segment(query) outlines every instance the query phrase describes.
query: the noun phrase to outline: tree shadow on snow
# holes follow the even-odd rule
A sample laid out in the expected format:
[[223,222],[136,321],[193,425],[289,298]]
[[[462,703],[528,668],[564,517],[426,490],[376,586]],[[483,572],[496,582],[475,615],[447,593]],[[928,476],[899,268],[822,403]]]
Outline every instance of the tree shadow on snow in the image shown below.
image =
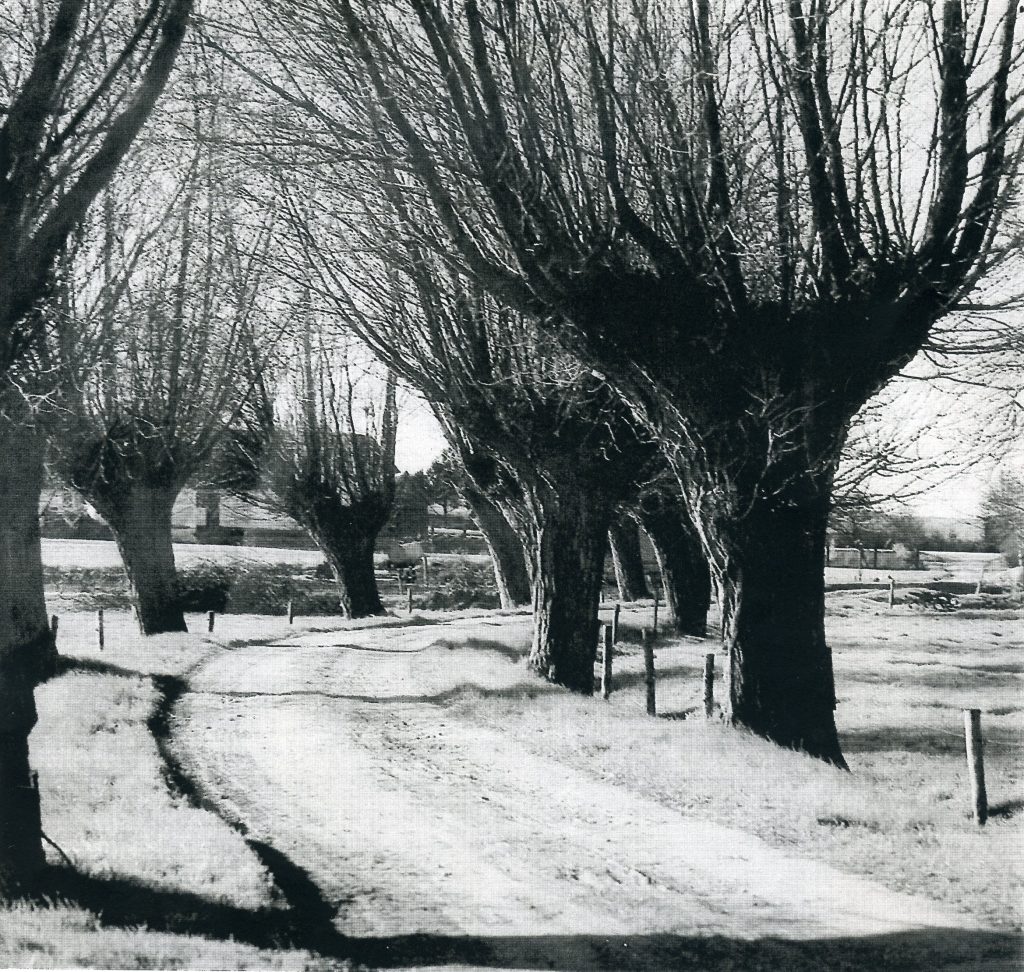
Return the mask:
[[332,921],[336,910],[304,872],[274,848],[254,842],[250,844],[272,870],[291,906],[249,910],[122,877],[93,877],[65,867],[50,867],[45,895],[36,901],[45,906],[60,900],[95,913],[101,926],[131,928],[147,926],[150,930],[243,942],[263,949],[303,948],[329,959],[382,969],[416,965],[465,965],[501,969],[557,968],[568,972],[591,970],[787,970],[793,972],[817,970],[935,969],[1018,970],[1024,951],[1019,936],[992,931],[929,928],[875,936],[818,940],[753,939],[663,934],[616,936],[590,935],[456,936],[421,934],[351,938],[337,931]]

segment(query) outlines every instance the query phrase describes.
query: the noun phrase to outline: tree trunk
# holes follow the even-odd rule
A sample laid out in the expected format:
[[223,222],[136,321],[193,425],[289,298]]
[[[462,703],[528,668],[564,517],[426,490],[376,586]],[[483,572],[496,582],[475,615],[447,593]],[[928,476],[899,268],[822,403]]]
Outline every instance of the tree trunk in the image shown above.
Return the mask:
[[462,489],[463,496],[485,538],[491,557],[501,607],[506,610],[531,602],[531,588],[525,553],[522,542],[500,509],[483,493],[467,484]]
[[34,885],[45,862],[42,844],[38,791],[30,768],[28,738],[37,718],[33,689],[40,677],[53,672],[54,646],[47,622],[43,585],[38,512],[43,470],[43,442],[18,400],[13,405],[18,414],[4,416],[0,430],[0,897],[9,897]]
[[380,597],[376,581],[373,557],[376,535],[369,536],[353,534],[328,541],[314,536],[330,564],[338,587],[341,610],[345,618],[358,618],[384,615],[386,612]]
[[94,496],[90,497],[113,531],[128,577],[133,602],[141,630],[146,635],[188,631],[180,601],[172,539],[171,513],[179,491],[176,487],[153,487],[137,482],[121,483],[116,499]]
[[630,602],[651,596],[647,584],[644,567],[638,526],[632,516],[627,514],[614,521],[609,531],[609,542],[620,600],[624,602]]
[[707,558],[689,518],[678,503],[666,500],[652,509],[641,508],[639,518],[654,547],[669,607],[678,633],[702,637],[707,634],[707,616],[711,601],[711,581]]
[[723,640],[728,659],[728,720],[787,747],[799,749],[845,769],[834,718],[835,697],[831,654],[824,635],[824,560],[830,491],[806,477],[765,498],[758,497],[742,518],[720,521],[711,542],[723,601]]
[[583,694],[592,695],[598,631],[598,612],[608,531],[614,506],[592,492],[579,488],[566,477],[559,480],[557,492],[545,486],[533,490],[532,529],[528,543],[533,599],[534,629],[529,665],[547,679]]

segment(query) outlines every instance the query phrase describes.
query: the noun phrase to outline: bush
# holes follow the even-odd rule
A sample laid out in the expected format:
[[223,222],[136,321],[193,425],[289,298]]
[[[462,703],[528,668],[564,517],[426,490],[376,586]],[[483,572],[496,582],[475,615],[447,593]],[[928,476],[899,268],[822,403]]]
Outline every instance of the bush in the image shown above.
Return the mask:
[[338,593],[334,587],[317,581],[311,568],[303,570],[289,565],[267,564],[245,565],[236,576],[228,594],[225,609],[227,613],[284,614],[288,601],[292,601],[294,612],[299,615],[334,615],[340,612]]
[[230,591],[241,571],[237,565],[221,564],[211,561],[200,561],[178,571],[178,587],[181,606],[184,611],[202,612],[209,611],[224,612]]

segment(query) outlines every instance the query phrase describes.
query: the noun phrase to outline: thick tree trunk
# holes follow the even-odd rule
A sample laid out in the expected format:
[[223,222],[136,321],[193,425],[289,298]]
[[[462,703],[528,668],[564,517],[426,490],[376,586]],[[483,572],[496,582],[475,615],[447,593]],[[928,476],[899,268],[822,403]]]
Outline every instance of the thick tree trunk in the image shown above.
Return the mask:
[[582,694],[593,694],[594,666],[598,636],[598,612],[608,531],[615,505],[563,478],[556,493],[545,486],[534,491],[531,535],[528,541],[533,598],[534,630],[529,665],[545,678]]
[[141,631],[147,635],[187,631],[180,600],[172,540],[171,512],[179,490],[175,487],[153,487],[137,482],[123,483],[115,499],[91,497],[113,531],[128,577],[133,601]]
[[632,515],[627,514],[614,521],[609,531],[609,541],[620,601],[629,602],[652,596],[648,589],[644,567],[638,526]]
[[817,483],[795,482],[767,499],[758,498],[740,519],[720,522],[712,542],[723,603],[723,642],[728,655],[728,722],[746,727],[786,747],[799,749],[845,769],[834,718],[835,698],[832,662],[824,627],[824,565],[830,491]]
[[501,607],[508,610],[531,602],[531,587],[525,552],[521,540],[502,512],[484,493],[466,484],[462,490],[463,498],[469,506],[478,525],[483,534],[491,556]]
[[341,610],[345,618],[357,618],[386,615],[376,582],[373,557],[376,537],[376,533],[371,536],[353,534],[326,539],[314,537],[331,566],[338,587]]
[[640,521],[654,546],[667,599],[677,633],[704,637],[707,632],[707,616],[711,601],[711,580],[708,562],[698,536],[682,507],[674,502],[664,502],[654,508],[639,510]]
[[9,897],[34,885],[45,861],[42,845],[38,790],[30,767],[28,737],[37,719],[33,690],[40,677],[52,673],[54,650],[47,622],[43,586],[38,511],[42,479],[43,444],[29,417],[20,412],[0,419],[0,619],[0,897]]

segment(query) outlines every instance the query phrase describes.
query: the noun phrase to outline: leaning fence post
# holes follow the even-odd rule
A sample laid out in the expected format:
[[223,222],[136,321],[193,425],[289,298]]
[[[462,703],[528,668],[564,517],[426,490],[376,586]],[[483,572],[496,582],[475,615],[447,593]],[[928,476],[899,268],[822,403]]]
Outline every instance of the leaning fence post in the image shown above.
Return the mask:
[[893,608],[895,603],[895,578],[891,575],[889,575],[889,587],[888,604],[889,608]]
[[714,707],[714,677],[715,657],[715,653],[708,653],[705,657],[705,661],[703,677],[703,699],[706,718],[712,718]]
[[619,632],[620,612],[621,608],[620,603],[616,602],[613,611],[611,631],[612,633],[612,643],[617,645],[619,638]]
[[647,629],[643,629],[642,635],[645,669],[646,691],[646,703],[647,715],[656,716],[656,674],[654,660],[654,648],[652,635]]
[[97,629],[99,650],[103,650],[104,646],[104,612],[101,607],[97,612]]
[[988,814],[987,797],[984,774],[983,751],[983,741],[981,727],[981,710],[975,709],[964,709],[965,738],[968,769],[970,778],[973,809],[975,821],[980,826],[985,824]]
[[287,603],[287,617],[289,625],[292,625],[294,622],[294,607],[293,600],[289,600]]
[[612,656],[613,652],[612,629],[610,625],[602,625],[601,629],[603,645],[601,689],[602,698],[606,700],[610,697],[612,678]]
[[215,612],[211,610],[207,612],[208,632],[213,632],[215,624]]

